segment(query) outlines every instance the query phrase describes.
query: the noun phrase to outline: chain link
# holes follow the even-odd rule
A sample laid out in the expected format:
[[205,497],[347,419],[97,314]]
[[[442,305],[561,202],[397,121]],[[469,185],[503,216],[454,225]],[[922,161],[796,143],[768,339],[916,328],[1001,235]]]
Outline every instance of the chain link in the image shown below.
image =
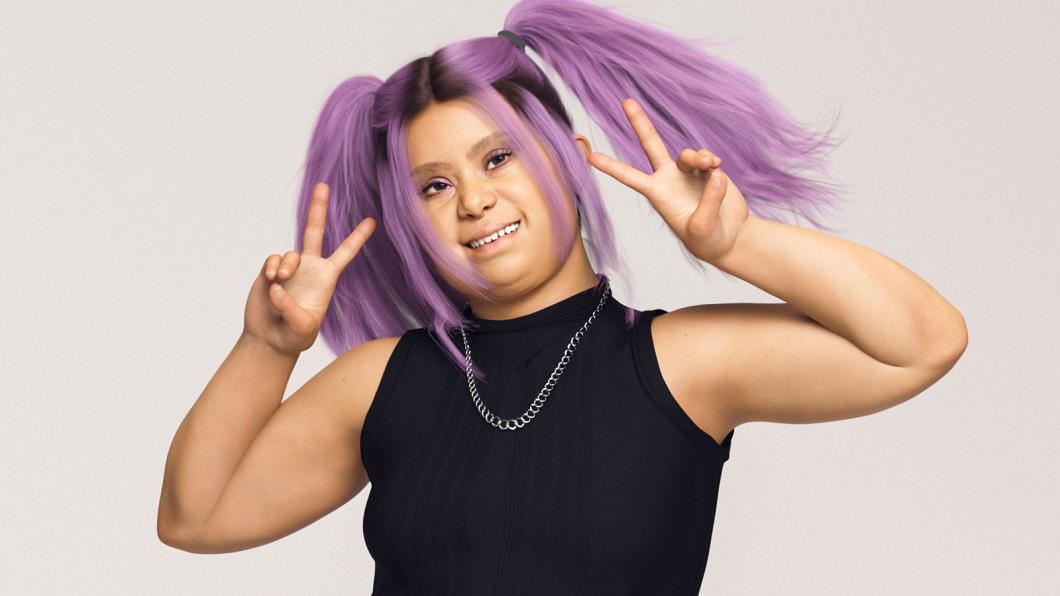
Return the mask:
[[461,326],[461,332],[463,339],[466,364],[466,372],[470,394],[477,409],[486,421],[495,427],[504,430],[518,430],[525,426],[535,417],[551,394],[553,388],[559,377],[565,369],[585,332],[595,319],[610,295],[610,287],[609,282],[605,282],[603,295],[598,305],[588,319],[570,340],[561,359],[538,395],[531,403],[528,409],[519,418],[501,419],[488,409],[480,397],[474,379],[472,368],[469,342],[465,330]]

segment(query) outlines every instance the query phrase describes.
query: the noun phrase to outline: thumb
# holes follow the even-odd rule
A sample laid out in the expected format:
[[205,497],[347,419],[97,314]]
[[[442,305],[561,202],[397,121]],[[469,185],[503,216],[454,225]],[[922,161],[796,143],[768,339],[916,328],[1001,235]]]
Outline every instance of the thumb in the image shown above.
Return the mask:
[[305,333],[313,329],[316,323],[315,318],[307,311],[299,305],[283,287],[279,282],[272,282],[268,290],[271,303],[279,312],[282,317],[296,332]]
[[694,225],[696,229],[708,232],[716,227],[719,216],[720,206],[726,193],[728,178],[721,172],[720,167],[709,171],[709,178],[698,205],[690,217],[690,224]]

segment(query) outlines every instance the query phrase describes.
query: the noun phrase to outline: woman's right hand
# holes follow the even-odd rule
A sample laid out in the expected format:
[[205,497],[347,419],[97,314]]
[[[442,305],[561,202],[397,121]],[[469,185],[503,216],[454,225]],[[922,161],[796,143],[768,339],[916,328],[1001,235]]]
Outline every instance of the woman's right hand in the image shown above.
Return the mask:
[[340,274],[356,255],[375,229],[376,221],[370,217],[363,219],[328,258],[321,257],[324,226],[330,188],[321,181],[314,188],[305,229],[302,254],[290,250],[282,256],[274,253],[267,258],[252,286],[245,310],[244,334],[260,339],[279,352],[296,355],[312,346],[317,337]]

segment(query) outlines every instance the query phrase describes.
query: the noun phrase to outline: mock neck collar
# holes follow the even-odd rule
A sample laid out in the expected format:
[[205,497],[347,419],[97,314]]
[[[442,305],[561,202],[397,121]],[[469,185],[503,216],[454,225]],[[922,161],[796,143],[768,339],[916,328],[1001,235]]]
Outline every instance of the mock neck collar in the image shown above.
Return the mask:
[[[469,330],[473,333],[495,333],[521,330],[528,328],[549,326],[578,319],[585,320],[595,309],[601,300],[605,282],[609,281],[606,275],[597,273],[597,285],[569,296],[551,305],[525,315],[508,319],[482,319],[472,313],[470,303],[465,304],[462,315],[472,323]],[[613,294],[608,297],[607,302],[614,302]],[[607,304],[602,310],[606,310]]]

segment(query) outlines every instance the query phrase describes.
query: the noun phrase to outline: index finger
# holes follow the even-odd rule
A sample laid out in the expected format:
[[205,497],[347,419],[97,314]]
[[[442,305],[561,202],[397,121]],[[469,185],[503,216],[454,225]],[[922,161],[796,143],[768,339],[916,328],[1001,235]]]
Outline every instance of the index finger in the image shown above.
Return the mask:
[[354,258],[368,239],[375,231],[377,223],[375,219],[370,217],[366,217],[360,221],[343,242],[339,244],[328,258],[331,261],[341,270],[345,268]]
[[671,157],[665,145],[645,111],[634,98],[626,98],[622,103],[625,112],[637,135],[653,169],[655,171],[672,161]]

